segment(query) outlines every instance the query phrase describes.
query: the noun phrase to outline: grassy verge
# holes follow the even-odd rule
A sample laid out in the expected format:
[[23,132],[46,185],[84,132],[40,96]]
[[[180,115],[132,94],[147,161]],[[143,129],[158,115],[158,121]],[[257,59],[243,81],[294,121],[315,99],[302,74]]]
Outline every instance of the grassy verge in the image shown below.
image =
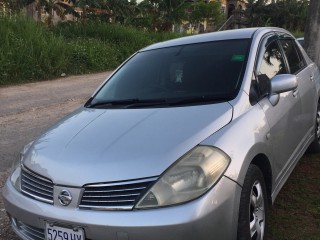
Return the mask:
[[272,208],[268,240],[320,240],[320,154],[308,154],[302,158],[290,177],[284,187],[280,192]]
[[73,23],[64,23],[49,29],[41,23],[37,23],[33,21],[20,17],[10,19],[8,18],[0,18],[0,85],[5,85],[40,80],[48,79],[59,76],[63,73],[70,74],[80,74],[92,72],[96,72],[113,69],[133,53],[141,48],[156,42],[178,37],[182,35],[172,34],[150,33],[119,25],[99,22]]
[[297,38],[305,37],[304,36],[304,32],[299,31],[295,31],[291,33]]

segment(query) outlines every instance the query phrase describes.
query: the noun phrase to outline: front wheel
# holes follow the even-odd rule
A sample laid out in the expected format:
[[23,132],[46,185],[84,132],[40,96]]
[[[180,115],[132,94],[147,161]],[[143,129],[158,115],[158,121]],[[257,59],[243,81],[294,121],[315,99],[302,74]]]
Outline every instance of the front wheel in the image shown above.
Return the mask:
[[266,239],[266,232],[268,213],[268,206],[266,188],[264,179],[261,171],[258,167],[254,165],[250,165],[247,172],[244,182],[241,194],[239,213],[238,226],[238,240],[262,240]]

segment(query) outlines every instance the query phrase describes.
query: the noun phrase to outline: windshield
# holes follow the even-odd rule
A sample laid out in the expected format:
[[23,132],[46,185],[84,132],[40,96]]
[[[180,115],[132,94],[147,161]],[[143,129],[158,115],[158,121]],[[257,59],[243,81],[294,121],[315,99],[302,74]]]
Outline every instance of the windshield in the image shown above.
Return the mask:
[[231,100],[236,96],[241,82],[242,72],[245,67],[245,63],[247,51],[249,44],[249,39],[242,39],[240,40],[230,40],[177,46],[146,51],[139,52],[114,74],[99,91],[87,106],[90,107],[103,107],[107,108],[128,105],[135,107],[145,107],[152,106],[152,103],[157,103],[153,106],[169,105],[190,104],[194,103],[198,104]]

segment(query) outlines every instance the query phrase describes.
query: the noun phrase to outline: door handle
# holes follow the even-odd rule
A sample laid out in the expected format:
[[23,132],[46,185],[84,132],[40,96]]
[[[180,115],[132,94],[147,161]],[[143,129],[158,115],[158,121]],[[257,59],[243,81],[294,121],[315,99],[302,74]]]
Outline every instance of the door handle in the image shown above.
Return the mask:
[[310,76],[310,79],[313,83],[314,79],[314,76]]
[[298,90],[297,89],[292,91],[294,92],[292,93],[293,97],[297,97],[298,95]]

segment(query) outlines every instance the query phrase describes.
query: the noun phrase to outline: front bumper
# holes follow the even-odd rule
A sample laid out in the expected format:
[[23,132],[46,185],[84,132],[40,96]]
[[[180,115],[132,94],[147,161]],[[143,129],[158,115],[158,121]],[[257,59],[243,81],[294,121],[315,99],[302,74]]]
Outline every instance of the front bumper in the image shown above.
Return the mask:
[[[189,240],[236,239],[238,216],[239,202],[241,191],[240,186],[226,177],[222,177],[218,184],[206,194],[200,198],[185,204],[162,208],[155,209],[124,211],[106,211],[84,210],[77,208],[67,208],[48,204],[37,201],[23,195],[14,188],[8,179],[3,189],[4,204],[7,212],[11,219],[12,226],[14,230],[22,239],[35,240],[40,240],[44,239],[44,230],[46,222],[56,224],[62,226],[79,227],[84,229],[86,239],[98,240],[103,239],[116,240]],[[36,237],[29,233],[33,231],[39,235]]]

